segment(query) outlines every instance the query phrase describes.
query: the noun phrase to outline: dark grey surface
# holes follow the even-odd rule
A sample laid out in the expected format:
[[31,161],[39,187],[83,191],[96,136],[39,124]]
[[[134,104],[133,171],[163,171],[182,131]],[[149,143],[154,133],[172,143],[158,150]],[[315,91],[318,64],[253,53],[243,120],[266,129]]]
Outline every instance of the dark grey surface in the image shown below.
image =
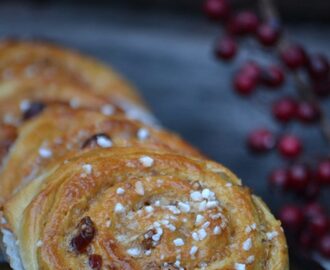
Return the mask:
[[[94,8],[87,6],[46,6],[42,8],[7,3],[0,5],[0,37],[14,36],[23,37],[39,37],[49,39],[81,50],[109,63],[122,73],[138,87],[155,114],[164,126],[179,133],[209,156],[231,168],[240,177],[275,210],[281,201],[268,191],[266,181],[267,172],[276,165],[281,164],[276,154],[259,158],[251,157],[246,150],[244,143],[245,136],[252,128],[263,126],[277,129],[269,114],[269,109],[264,106],[257,106],[255,102],[248,101],[237,98],[231,89],[231,77],[234,67],[218,63],[213,58],[211,48],[219,30],[201,17],[161,12],[156,13],[142,10],[104,8]],[[290,31],[295,39],[304,43],[314,51],[320,50],[330,54],[330,26],[320,24],[302,24],[290,26]],[[306,139],[314,136],[313,143],[307,147],[311,152],[328,151],[316,129],[312,129],[303,135]],[[268,103],[275,96],[274,92],[258,96],[259,101]],[[256,53],[242,54],[239,58],[246,58]],[[295,126],[294,131],[301,134],[300,126]],[[289,84],[287,91],[293,91]],[[263,63],[268,61],[262,58]]]

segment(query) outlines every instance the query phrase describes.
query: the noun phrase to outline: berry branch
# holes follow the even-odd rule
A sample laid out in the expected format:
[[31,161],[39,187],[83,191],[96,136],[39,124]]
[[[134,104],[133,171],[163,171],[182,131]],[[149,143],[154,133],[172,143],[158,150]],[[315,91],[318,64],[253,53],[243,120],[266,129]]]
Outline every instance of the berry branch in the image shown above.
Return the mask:
[[[296,83],[298,93],[301,99],[307,101],[311,103],[317,103],[318,99],[311,89],[304,81],[301,77],[299,73],[296,72],[292,75]],[[259,0],[260,4],[260,8],[261,14],[265,21],[270,21],[277,22],[277,24],[280,24],[280,18],[276,9],[271,0]],[[330,121],[325,112],[321,109],[320,105],[320,123],[321,131],[325,140],[327,141],[330,147]],[[284,34],[280,42],[279,41],[277,48],[280,52],[282,47],[288,46],[289,42],[286,40]]]
[[[223,24],[224,34],[216,43],[215,52],[216,58],[224,62],[228,63],[236,58],[237,62],[244,62],[234,75],[233,82],[233,87],[236,93],[243,98],[250,97],[254,101],[258,101],[258,92],[263,91],[273,99],[272,92],[284,91],[282,87],[291,77],[294,84],[285,90],[294,89],[294,93],[282,95],[279,99],[273,101],[271,108],[272,115],[278,124],[279,132],[273,132],[266,128],[261,128],[250,133],[247,139],[248,146],[253,154],[265,154],[275,149],[286,162],[286,167],[275,168],[269,175],[269,183],[272,189],[296,195],[299,201],[292,204],[284,205],[280,210],[278,215],[291,239],[295,239],[294,246],[302,247],[308,250],[317,251],[326,258],[330,258],[330,219],[327,211],[318,200],[321,193],[327,192],[330,185],[330,159],[329,152],[322,158],[316,158],[306,152],[302,140],[296,135],[289,132],[290,123],[298,122],[303,126],[318,125],[328,146],[330,145],[330,122],[326,114],[326,110],[322,109],[322,103],[330,94],[330,64],[326,56],[319,54],[309,53],[302,45],[292,42],[281,23],[278,13],[271,0],[259,0],[260,17],[255,12],[248,10],[233,12],[230,0],[205,0],[204,11],[211,21]],[[249,50],[249,60],[235,57],[243,50]]]
[[279,16],[277,11],[273,4],[274,3],[270,0],[259,0],[260,9],[261,11],[261,15],[262,15],[264,20],[266,21],[270,21],[276,19],[274,20],[279,20]]

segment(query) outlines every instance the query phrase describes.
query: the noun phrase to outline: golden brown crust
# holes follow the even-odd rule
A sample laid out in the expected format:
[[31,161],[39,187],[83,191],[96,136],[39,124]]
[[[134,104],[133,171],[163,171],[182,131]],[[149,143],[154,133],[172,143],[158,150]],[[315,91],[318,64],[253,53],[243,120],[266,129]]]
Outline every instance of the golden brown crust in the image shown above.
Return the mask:
[[[111,69],[103,65],[88,57],[84,57],[73,51],[65,50],[54,45],[42,43],[35,41],[26,42],[10,40],[0,42],[0,125],[9,124],[15,126],[19,126],[23,121],[29,103],[37,103],[46,106],[53,104],[66,104],[75,108],[80,107],[90,108],[102,110],[102,108],[110,105],[114,107],[114,113],[119,111],[123,112],[128,108],[136,106],[133,112],[138,111],[139,115],[134,118],[142,118],[147,112],[145,106],[134,89]],[[0,139],[5,135],[0,134]],[[145,119],[147,123],[151,119]],[[4,132],[0,129],[0,133]]]
[[25,115],[30,115],[30,107],[35,104],[46,107],[55,104],[64,104],[72,106],[74,108],[81,107],[102,110],[110,105],[114,108],[113,113],[123,113],[126,106],[135,105],[143,111],[145,110],[143,103],[132,87],[110,69],[90,58],[82,56],[74,52],[60,48],[54,45],[42,43],[34,41],[27,42],[10,40],[0,42],[0,126],[5,128],[0,128],[0,161],[1,163],[8,151],[11,141],[8,137],[7,126],[18,127],[27,120]]
[[[208,269],[234,269],[242,265],[247,269],[286,269],[287,261],[284,236],[279,223],[272,216],[259,199],[252,197],[249,190],[235,183],[237,179],[225,180],[218,172],[224,170],[219,164],[214,172],[208,165],[208,161],[198,160],[167,152],[156,152],[141,148],[117,148],[93,150],[75,157],[45,177],[48,184],[33,200],[25,210],[18,233],[22,256],[26,269],[88,269],[88,256],[96,254],[101,256],[105,269],[147,269],[151,265],[163,270],[166,265],[186,269],[196,269],[204,265]],[[94,224],[95,235],[84,252],[78,252],[72,246],[72,240],[77,234],[77,224],[85,217],[89,217]],[[92,172],[85,176],[82,168],[83,164],[91,164]],[[140,159],[147,156],[153,160],[152,165],[146,167]],[[200,200],[198,195],[203,194],[204,198]],[[198,248],[194,254],[192,247]],[[124,191],[118,192],[121,187]],[[199,221],[198,215],[202,216]],[[151,238],[146,237],[149,233]]]
[[1,129],[0,136],[0,167],[2,166],[2,162],[4,158],[8,153],[10,147],[15,141],[17,136],[17,132],[16,127],[6,124],[0,124],[0,131]]
[[56,82],[63,81],[81,85],[89,89],[93,92],[106,98],[116,99],[131,102],[137,105],[145,106],[144,103],[131,85],[117,74],[110,68],[103,65],[89,57],[83,56],[76,52],[62,48],[49,43],[34,41],[29,41],[7,40],[0,43],[0,73],[2,76],[2,80],[9,81],[25,79],[31,81],[41,79],[45,81]]
[[[50,107],[38,117],[29,121],[19,129],[19,136],[11,150],[4,168],[0,173],[0,202],[3,202],[20,189],[34,179],[44,171],[63,160],[66,156],[96,148],[117,146],[126,147],[143,145],[147,145],[149,149],[161,149],[170,150],[187,155],[196,156],[200,153],[177,136],[161,130],[157,130],[151,127],[117,114],[113,116],[107,116],[97,111],[88,109],[73,109],[67,106],[60,105]],[[109,145],[101,145],[97,143],[97,139],[105,140]]]
[[[251,193],[232,172],[215,162],[210,161],[176,135],[131,119],[150,120],[142,102],[134,90],[124,81],[109,69],[91,59],[55,46],[38,42],[7,41],[0,43],[0,135],[0,159],[4,160],[0,175],[0,201],[7,224],[1,226],[13,233],[18,241],[19,252],[25,270],[50,269],[80,269],[171,270],[175,269],[258,270],[286,270],[288,266],[287,251],[284,234],[280,226],[262,201]],[[102,269],[97,266],[102,260]]]
[[[35,103],[42,104],[46,107],[53,104],[60,104],[69,105],[74,108],[82,107],[89,108],[102,108],[102,106],[106,106],[109,102],[89,92],[70,84],[63,84],[59,82],[46,83],[18,81],[12,82],[4,82],[0,83],[0,113],[1,121],[16,126],[18,126],[25,121],[24,116],[25,112],[30,109],[28,108]],[[117,110],[121,110],[118,107]]]

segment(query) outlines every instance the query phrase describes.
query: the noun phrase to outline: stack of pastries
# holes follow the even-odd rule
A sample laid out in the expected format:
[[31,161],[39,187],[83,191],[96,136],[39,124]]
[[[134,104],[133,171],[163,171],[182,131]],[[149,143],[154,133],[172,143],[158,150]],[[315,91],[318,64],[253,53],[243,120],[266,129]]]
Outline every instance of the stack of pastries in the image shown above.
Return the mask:
[[0,43],[0,186],[1,226],[3,249],[12,268],[16,270],[58,269],[155,270],[194,269],[253,270],[288,270],[287,246],[280,222],[275,219],[261,199],[252,194],[233,173],[218,163],[211,161],[176,135],[161,128],[132,87],[108,67],[78,53],[40,42],[7,40]]

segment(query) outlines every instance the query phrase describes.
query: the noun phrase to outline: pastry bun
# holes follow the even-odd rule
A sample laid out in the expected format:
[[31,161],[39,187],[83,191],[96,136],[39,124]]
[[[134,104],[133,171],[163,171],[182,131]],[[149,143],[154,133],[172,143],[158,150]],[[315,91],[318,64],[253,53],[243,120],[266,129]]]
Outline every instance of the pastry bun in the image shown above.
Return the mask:
[[0,171],[0,203],[2,212],[1,227],[4,248],[11,267],[16,270],[65,270],[69,269],[114,270],[288,270],[288,259],[286,241],[280,222],[276,220],[261,199],[251,193],[232,172],[221,165],[210,160],[176,135],[160,127],[133,88],[109,68],[85,56],[53,45],[36,42],[5,41],[0,44],[0,157],[2,164]]

